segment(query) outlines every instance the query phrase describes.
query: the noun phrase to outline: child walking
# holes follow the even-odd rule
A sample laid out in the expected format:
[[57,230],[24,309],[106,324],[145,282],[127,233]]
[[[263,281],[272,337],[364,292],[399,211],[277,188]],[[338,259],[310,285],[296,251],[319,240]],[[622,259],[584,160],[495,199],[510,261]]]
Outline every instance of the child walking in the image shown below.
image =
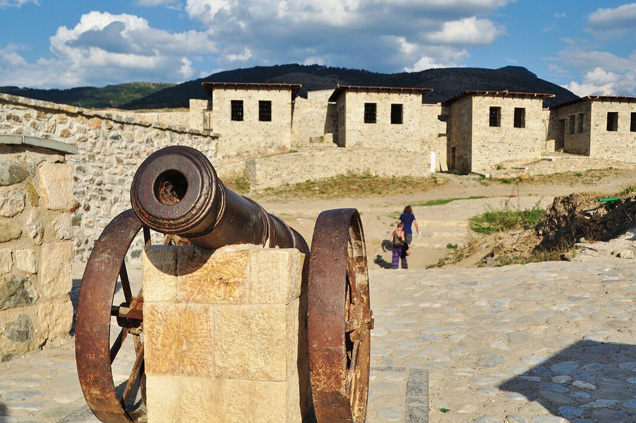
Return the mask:
[[392,232],[390,241],[391,241],[393,246],[392,253],[392,269],[397,269],[401,258],[401,267],[404,269],[408,269],[406,249],[408,248],[408,244],[406,244],[405,235],[403,228],[403,224],[400,222],[398,222],[396,230]]

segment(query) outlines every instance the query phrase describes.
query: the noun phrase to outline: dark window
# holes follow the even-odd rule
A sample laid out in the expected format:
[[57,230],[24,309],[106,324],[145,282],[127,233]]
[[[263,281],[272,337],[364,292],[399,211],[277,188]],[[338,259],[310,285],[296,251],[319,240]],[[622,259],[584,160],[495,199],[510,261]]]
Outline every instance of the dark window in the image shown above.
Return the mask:
[[500,127],[501,125],[501,108],[499,107],[490,107],[489,116],[489,126],[492,127]]
[[243,121],[243,101],[241,100],[231,100],[231,120],[234,121]]
[[584,121],[585,115],[584,113],[580,113],[578,114],[577,127],[577,132],[582,134],[584,126]]
[[525,112],[526,112],[525,108],[515,108],[514,111],[514,127],[519,128],[525,128]]
[[607,131],[618,131],[618,112],[608,112],[607,115]]
[[636,132],[636,113],[631,112],[630,129],[631,132]]
[[569,117],[569,121],[568,125],[569,129],[569,134],[574,134],[575,132],[575,120],[576,116],[574,115],[570,115]]
[[270,121],[272,120],[271,111],[271,101],[259,101],[259,121]]
[[403,105],[401,104],[391,104],[391,124],[402,124],[403,122]]
[[377,104],[375,103],[365,103],[364,108],[364,122],[367,123],[376,123],[376,119]]

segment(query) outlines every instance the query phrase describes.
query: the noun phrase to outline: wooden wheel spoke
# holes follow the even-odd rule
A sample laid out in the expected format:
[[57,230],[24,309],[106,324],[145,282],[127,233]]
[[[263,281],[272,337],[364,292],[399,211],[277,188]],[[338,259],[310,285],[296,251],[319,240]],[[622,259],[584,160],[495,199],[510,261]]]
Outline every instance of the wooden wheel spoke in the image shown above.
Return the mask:
[[127,381],[123,392],[121,401],[124,408],[129,403],[131,395],[134,392],[133,389],[138,379],[140,380],[143,375],[144,369],[144,349],[142,344],[140,349],[137,353],[135,362],[133,368],[129,377]]
[[147,246],[151,244],[151,239],[150,228],[144,224],[143,229],[144,245]]
[[355,373],[355,370],[357,366],[357,362],[359,349],[359,342],[353,342],[353,347],[351,351],[351,362],[349,370],[353,372],[350,373]]
[[122,289],[124,294],[125,300],[127,304],[131,304],[132,298],[132,294],[130,286],[130,283],[125,262],[125,260],[122,264],[120,272],[120,277]]
[[352,263],[353,260],[347,260],[347,281],[352,299],[352,303],[357,303],[357,298],[358,296],[356,282],[356,275],[354,267]]
[[110,350],[110,359],[111,365],[119,352],[128,334],[129,330],[128,328],[122,328],[118,336],[113,343]]

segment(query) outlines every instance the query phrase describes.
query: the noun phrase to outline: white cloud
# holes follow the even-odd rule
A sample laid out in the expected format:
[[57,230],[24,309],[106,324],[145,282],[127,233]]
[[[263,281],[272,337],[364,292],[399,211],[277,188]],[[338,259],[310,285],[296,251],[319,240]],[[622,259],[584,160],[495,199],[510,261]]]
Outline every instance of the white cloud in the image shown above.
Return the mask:
[[[190,75],[199,76],[208,69],[220,70],[261,65],[291,63],[314,63],[384,72],[419,70],[432,67],[459,66],[470,56],[468,49],[492,43],[505,32],[504,27],[487,16],[516,0],[321,0],[135,0],[135,5],[149,7],[164,6],[182,9],[181,17],[190,19],[200,30],[176,33],[153,28],[148,20],[134,15],[93,12],[85,14],[75,26],[60,27],[50,40],[51,59],[22,66],[38,73],[43,65],[50,67],[41,73],[44,77],[37,80],[44,87],[65,87],[83,85],[102,85],[125,81],[146,80],[178,82]],[[0,67],[0,78],[5,81],[21,81],[19,66]],[[17,49],[10,56],[6,45],[2,64],[24,60]]]
[[303,65],[319,65],[324,66],[328,63],[326,59],[322,57],[318,57],[314,56],[312,57],[308,57],[304,60]]
[[599,66],[591,71],[585,74],[582,84],[575,81],[573,81],[566,85],[565,87],[580,96],[598,95],[607,96],[627,95],[634,96],[636,93],[635,87],[636,75],[636,71],[630,71],[620,74],[609,72]]
[[234,62],[244,62],[248,60],[252,57],[252,53],[250,49],[248,48],[244,48],[243,51],[237,54],[229,54],[226,56],[229,61]]
[[21,66],[26,65],[26,60],[21,56],[17,52],[17,46],[9,45],[6,49],[0,48],[0,64],[0,68],[8,67]]
[[478,19],[475,17],[470,17],[455,21],[445,22],[440,31],[429,34],[425,37],[430,43],[439,44],[474,46],[486,45],[493,42],[497,36],[505,32],[503,28],[498,26],[488,19]]
[[19,8],[23,5],[30,3],[34,4],[39,5],[39,0],[0,0],[0,9],[8,8],[11,7],[15,7]]
[[622,58],[612,53],[595,49],[590,49],[583,46],[571,46],[558,52],[558,61],[562,64],[575,68],[583,73],[591,71],[599,66],[610,71],[619,72],[623,72],[634,68],[635,62],[634,58]]
[[468,48],[490,44],[506,31],[504,27],[485,17],[480,17],[508,4],[515,0],[376,0],[372,1],[354,0],[249,0],[187,0],[185,10],[191,19],[206,26],[210,35],[216,40],[219,48],[216,63],[222,68],[231,68],[245,47],[253,53],[243,62],[245,66],[272,63],[306,63],[318,58],[320,62],[346,67],[391,72],[407,69],[418,69],[427,65],[440,66],[444,64],[461,65],[461,59],[468,57]]
[[406,66],[403,70],[407,72],[417,72],[433,68],[460,67],[462,62],[470,56],[466,50],[456,50],[445,48],[432,48],[428,50],[430,54],[419,57],[412,66]]
[[0,79],[11,84],[20,84],[24,79],[22,73],[41,76],[28,82],[29,87],[69,87],[87,85],[102,86],[111,83],[135,81],[183,81],[198,75],[200,70],[193,68],[190,57],[195,56],[199,57],[215,52],[216,48],[215,44],[206,33],[191,31],[175,34],[150,27],[147,20],[128,14],[115,15],[104,12],[91,12],[82,16],[79,23],[74,28],[60,27],[50,39],[50,49],[55,57],[29,64],[18,64],[21,58],[15,50],[0,50],[4,63],[14,62],[12,66],[0,66]]
[[628,3],[615,8],[601,8],[588,16],[588,20],[587,27],[589,31],[600,33],[621,35],[628,32],[633,33],[636,28],[636,3]]

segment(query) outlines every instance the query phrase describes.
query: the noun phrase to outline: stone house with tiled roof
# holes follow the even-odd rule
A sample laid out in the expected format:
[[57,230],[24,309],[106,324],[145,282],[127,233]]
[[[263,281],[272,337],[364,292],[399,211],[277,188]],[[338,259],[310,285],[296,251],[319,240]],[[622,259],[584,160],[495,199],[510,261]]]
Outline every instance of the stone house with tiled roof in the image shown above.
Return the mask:
[[442,103],[443,111],[447,121],[447,160],[449,169],[464,172],[482,172],[491,170],[502,164],[539,159],[545,147],[549,116],[547,116],[543,107],[543,100],[555,96],[551,94],[511,92],[507,91],[466,91]]
[[592,157],[630,162],[636,162],[636,98],[630,97],[596,96],[588,96],[551,108],[553,127],[553,132],[557,149],[562,149],[564,152]]
[[292,147],[292,122],[295,100],[301,87],[299,84],[203,82],[203,86],[209,97],[208,105],[204,111],[197,110],[203,122],[202,129],[218,134],[219,150],[227,157],[240,156],[246,151],[253,151],[262,154],[270,154],[288,152]]
[[[193,111],[203,123],[201,129],[214,132],[219,138],[219,158],[247,158],[260,173],[291,175],[287,182],[292,183],[344,173],[348,170],[383,175],[426,175],[438,171],[480,172],[487,173],[497,168],[521,165],[541,159],[543,153],[556,150],[586,156],[636,162],[636,99],[623,97],[587,97],[551,109],[543,108],[544,101],[554,94],[502,91],[465,91],[439,104],[425,104],[422,99],[432,89],[420,88],[338,85],[333,91],[310,92],[308,98],[299,97],[299,84],[203,83],[210,98],[208,103]],[[292,175],[290,167],[271,154],[297,152],[298,175]],[[342,159],[334,149],[347,152],[346,166]],[[268,182],[272,187],[278,182],[268,176]]]

